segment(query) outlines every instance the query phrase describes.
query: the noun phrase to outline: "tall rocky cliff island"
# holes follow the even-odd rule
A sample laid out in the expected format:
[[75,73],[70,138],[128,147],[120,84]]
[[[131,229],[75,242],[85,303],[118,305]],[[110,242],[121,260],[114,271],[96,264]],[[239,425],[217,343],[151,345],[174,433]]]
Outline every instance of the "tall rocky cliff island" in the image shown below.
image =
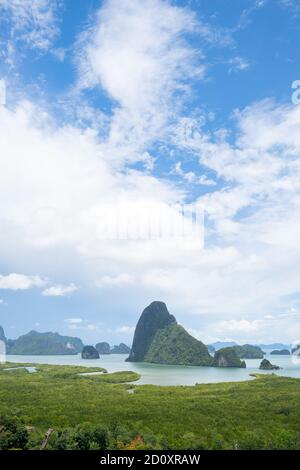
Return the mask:
[[155,301],[145,308],[136,326],[132,347],[130,354],[127,361],[132,362],[145,362],[176,365],[188,365],[207,366],[212,365],[212,358],[209,353],[207,347],[201,342],[191,336],[182,326],[178,325],[174,316],[169,313],[165,303],[159,301]]

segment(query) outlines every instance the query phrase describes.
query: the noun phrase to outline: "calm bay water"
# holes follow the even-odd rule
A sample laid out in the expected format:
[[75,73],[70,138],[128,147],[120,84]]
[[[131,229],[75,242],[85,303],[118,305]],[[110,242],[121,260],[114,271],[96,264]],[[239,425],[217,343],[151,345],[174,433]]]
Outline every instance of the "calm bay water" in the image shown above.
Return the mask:
[[[7,361],[14,362],[69,365],[94,366],[104,367],[110,372],[126,370],[130,370],[138,372],[142,377],[136,384],[171,385],[193,385],[197,383],[209,383],[226,382],[250,380],[249,374],[263,372],[258,369],[261,360],[252,359],[246,360],[247,368],[245,369],[204,367],[174,366],[160,365],[140,363],[131,363],[125,362],[127,355],[103,355],[99,360],[83,360],[80,355],[72,356],[36,356],[14,355],[7,355]],[[282,368],[274,373],[278,375],[300,378],[300,359],[298,364],[293,364],[291,356],[274,356],[267,354],[265,357],[275,364]]]

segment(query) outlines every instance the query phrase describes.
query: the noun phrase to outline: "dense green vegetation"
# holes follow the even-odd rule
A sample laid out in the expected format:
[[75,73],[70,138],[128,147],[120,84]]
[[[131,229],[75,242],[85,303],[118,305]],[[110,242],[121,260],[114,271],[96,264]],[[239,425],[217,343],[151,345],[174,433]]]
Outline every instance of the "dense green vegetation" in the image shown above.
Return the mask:
[[4,364],[0,369],[0,413],[1,417],[0,432],[0,448],[40,448],[44,434],[50,428],[55,429],[46,448],[53,449],[104,448],[191,449],[300,449],[300,380],[269,375],[247,382],[186,386],[159,386],[106,383],[100,380],[104,377],[112,377],[122,383],[126,375],[133,375],[129,372],[88,376],[79,375],[82,371],[89,372],[95,368],[37,365],[38,373],[23,373],[2,371],[12,364]]
[[245,368],[246,366],[245,362],[240,359],[237,354],[234,348],[232,347],[226,347],[221,349],[220,349],[215,353],[212,366],[217,367],[230,367]]
[[95,376],[94,375],[94,380],[96,380],[103,383],[112,383],[110,384],[126,383],[131,382],[139,380],[141,376],[137,373],[130,371],[119,371],[121,372],[108,373]]
[[232,350],[233,348],[237,354],[239,358],[246,359],[263,359],[264,357],[264,353],[259,346],[255,346],[247,344],[241,346],[237,345],[238,346],[232,346]]
[[205,345],[201,342],[194,338],[181,326],[176,323],[173,323],[168,326],[157,331],[154,337],[144,360],[145,362],[165,364],[176,365],[194,365],[207,366],[212,364],[212,359]]

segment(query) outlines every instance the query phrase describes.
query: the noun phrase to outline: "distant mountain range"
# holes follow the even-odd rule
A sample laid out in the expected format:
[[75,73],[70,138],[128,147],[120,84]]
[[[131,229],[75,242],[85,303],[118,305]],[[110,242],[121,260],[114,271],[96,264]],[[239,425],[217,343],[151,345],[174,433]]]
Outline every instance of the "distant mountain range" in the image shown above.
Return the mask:
[[[6,353],[9,355],[75,355],[82,352],[84,345],[81,339],[77,337],[67,336],[63,336],[57,333],[49,332],[41,333],[33,330],[26,334],[22,335],[18,338],[13,340],[6,338],[3,328],[0,325],[0,340],[4,341],[6,345]],[[98,343],[96,347],[104,344],[107,352],[103,352],[100,354],[129,354],[130,350],[129,346],[123,343],[121,343],[112,347],[107,343]]]
[[[181,365],[212,365],[213,360],[212,356],[219,350],[226,350],[226,359],[224,364],[230,361],[233,356],[227,351],[230,347],[238,359],[263,358],[265,350],[270,351],[290,350],[290,346],[281,343],[261,344],[256,346],[247,344],[239,346],[235,341],[227,342],[218,341],[207,346],[187,332],[168,311],[166,305],[162,302],[156,301],[149,305],[143,312],[136,326],[132,349],[124,343],[111,347],[108,342],[98,342],[95,347],[100,356],[108,354],[129,354],[128,361],[133,362],[146,362]],[[4,329],[0,326],[0,340],[5,341],[7,354],[24,355],[74,355],[82,352],[84,345],[79,337],[63,336],[58,333],[49,332],[41,333],[33,330],[14,340],[6,338]],[[240,363],[235,360],[236,364]]]
[[[290,345],[286,345],[281,343],[272,343],[270,344],[259,344],[255,346],[257,346],[263,350],[265,349],[270,350],[290,349]],[[208,345],[213,347],[216,351],[222,348],[228,347],[239,346],[239,344],[235,342],[223,342],[219,341]]]
[[273,343],[269,344],[259,344],[259,345],[262,349],[266,349],[271,350],[269,349],[276,350],[286,349],[290,350],[291,349],[291,345],[288,345],[280,343]]

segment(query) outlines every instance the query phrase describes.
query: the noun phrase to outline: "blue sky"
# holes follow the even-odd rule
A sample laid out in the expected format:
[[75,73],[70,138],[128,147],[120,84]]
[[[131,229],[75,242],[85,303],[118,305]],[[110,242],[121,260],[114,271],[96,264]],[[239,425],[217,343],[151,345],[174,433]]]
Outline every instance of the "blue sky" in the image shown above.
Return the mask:
[[[58,0],[0,0],[0,75],[2,96],[0,111],[0,321],[10,338],[32,329],[57,331],[82,337],[87,343],[105,340],[130,343],[136,321],[143,308],[152,300],[164,300],[180,322],[204,342],[231,338],[243,342],[299,341],[300,259],[299,239],[300,163],[300,107],[292,103],[292,83],[300,77],[298,53],[300,8],[297,0],[199,0],[195,1],[131,0],[84,1]],[[204,247],[198,239],[120,240],[103,236],[104,225],[110,220],[103,208],[119,209],[129,220],[134,220],[138,205],[142,208],[141,225],[148,210],[181,218],[175,207],[198,203],[205,212]]]

